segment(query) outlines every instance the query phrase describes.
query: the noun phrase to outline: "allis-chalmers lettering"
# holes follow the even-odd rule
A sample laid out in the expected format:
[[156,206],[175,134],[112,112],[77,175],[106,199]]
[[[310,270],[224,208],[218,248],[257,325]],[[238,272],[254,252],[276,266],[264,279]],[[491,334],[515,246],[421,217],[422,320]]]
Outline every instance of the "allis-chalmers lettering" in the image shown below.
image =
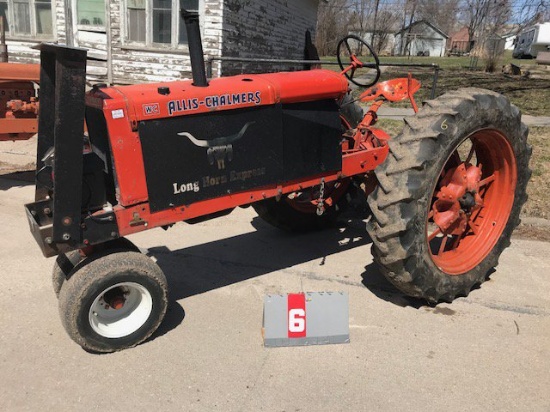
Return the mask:
[[199,107],[203,106],[209,109],[228,107],[235,105],[251,103],[257,105],[261,105],[261,94],[260,90],[255,92],[248,92],[208,96],[203,99],[194,98],[190,99],[185,99],[173,100],[168,102],[168,113],[171,117],[175,113],[197,110]]

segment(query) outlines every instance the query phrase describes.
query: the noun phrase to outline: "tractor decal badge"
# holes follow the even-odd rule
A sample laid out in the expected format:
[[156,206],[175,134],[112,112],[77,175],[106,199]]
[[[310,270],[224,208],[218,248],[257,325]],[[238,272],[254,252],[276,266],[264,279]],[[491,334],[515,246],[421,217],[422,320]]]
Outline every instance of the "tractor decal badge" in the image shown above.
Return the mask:
[[216,162],[218,169],[221,170],[225,169],[225,159],[229,162],[233,160],[233,148],[232,144],[242,138],[249,126],[256,122],[247,122],[238,133],[233,135],[206,140],[202,140],[196,139],[190,132],[181,132],[177,135],[187,137],[193,144],[199,147],[207,148],[207,156],[209,164],[212,165]]

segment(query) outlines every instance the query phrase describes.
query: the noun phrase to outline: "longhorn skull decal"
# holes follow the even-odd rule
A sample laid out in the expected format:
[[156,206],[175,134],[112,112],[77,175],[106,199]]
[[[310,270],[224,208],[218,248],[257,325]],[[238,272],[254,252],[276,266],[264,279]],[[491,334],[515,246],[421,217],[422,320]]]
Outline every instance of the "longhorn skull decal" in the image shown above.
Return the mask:
[[225,169],[225,159],[232,162],[233,154],[233,149],[232,144],[242,138],[248,127],[256,122],[247,122],[238,133],[233,135],[206,140],[202,140],[196,139],[190,132],[181,132],[177,135],[187,137],[193,144],[199,147],[207,148],[207,157],[210,165],[214,165],[215,161],[219,170]]

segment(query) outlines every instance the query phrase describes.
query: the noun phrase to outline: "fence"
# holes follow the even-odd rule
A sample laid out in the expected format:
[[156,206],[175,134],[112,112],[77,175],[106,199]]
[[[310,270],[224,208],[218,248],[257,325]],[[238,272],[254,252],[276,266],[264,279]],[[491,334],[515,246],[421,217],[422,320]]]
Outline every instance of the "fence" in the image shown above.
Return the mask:
[[[207,77],[212,78],[213,74],[213,62],[215,61],[241,63],[244,70],[244,63],[265,64],[274,65],[272,64],[283,65],[287,64],[294,65],[339,65],[335,62],[318,60],[288,60],[257,58],[224,57],[223,57],[211,57],[206,62]],[[429,64],[421,63],[380,63],[379,67],[400,67],[423,68],[430,68],[434,70],[434,74],[430,96],[431,100],[436,97],[436,91],[440,68],[439,65],[433,63]]]

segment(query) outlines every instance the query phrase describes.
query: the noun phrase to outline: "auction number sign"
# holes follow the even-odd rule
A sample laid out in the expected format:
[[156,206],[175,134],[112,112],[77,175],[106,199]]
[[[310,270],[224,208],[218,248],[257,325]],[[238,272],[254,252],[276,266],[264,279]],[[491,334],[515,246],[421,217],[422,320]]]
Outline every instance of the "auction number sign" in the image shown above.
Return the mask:
[[302,338],[306,337],[306,298],[304,293],[300,293],[298,294],[288,294],[287,300],[288,314],[287,318],[288,320],[288,338]]
[[262,332],[265,346],[273,347],[343,343],[349,343],[349,320],[348,297],[347,293],[341,292],[307,292],[281,295],[266,295],[264,299],[264,311]]

